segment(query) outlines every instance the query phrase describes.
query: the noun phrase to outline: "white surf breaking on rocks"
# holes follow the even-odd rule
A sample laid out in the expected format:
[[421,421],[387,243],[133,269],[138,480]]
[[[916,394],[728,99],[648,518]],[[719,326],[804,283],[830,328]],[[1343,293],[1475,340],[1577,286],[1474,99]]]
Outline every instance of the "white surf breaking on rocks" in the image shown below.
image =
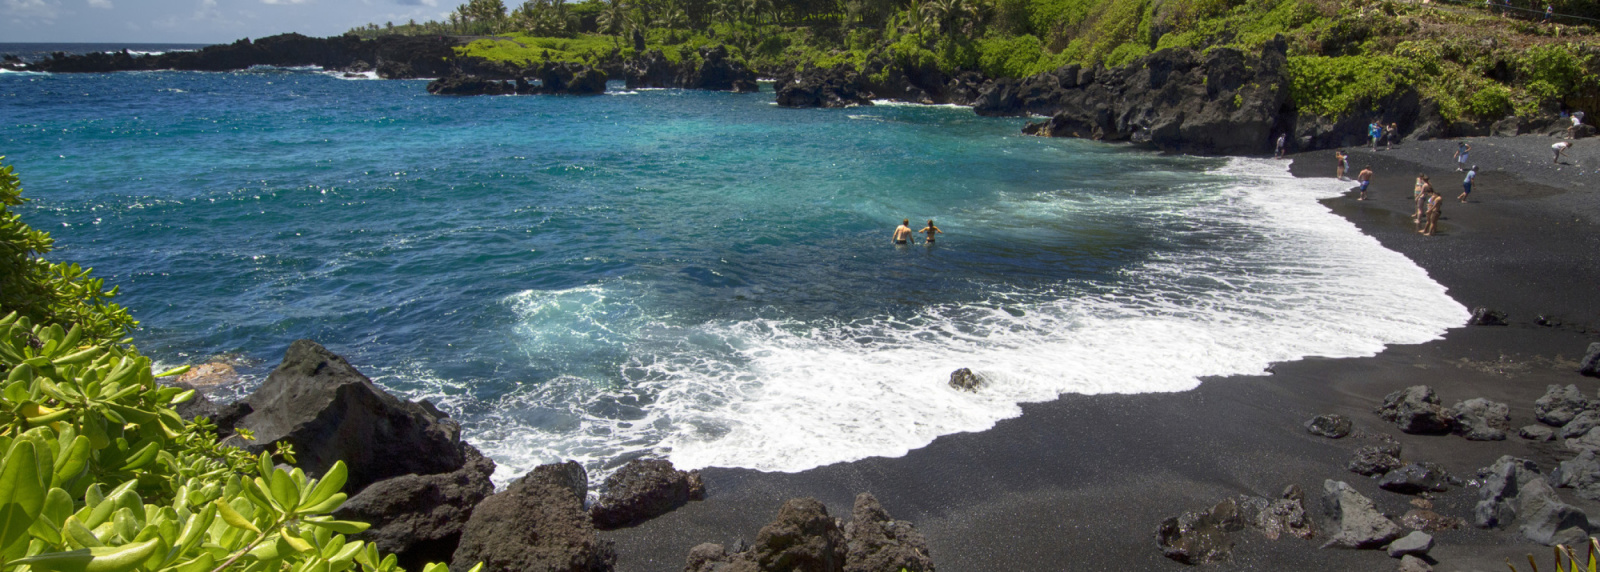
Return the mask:
[[[1290,177],[1283,162],[1236,158],[1216,172],[1234,181],[1148,201],[1062,201],[1061,210],[1135,209],[1143,216],[1158,217],[1170,237],[1211,245],[1194,251],[1176,249],[1126,270],[1116,285],[1062,283],[1047,291],[996,291],[984,302],[928,307],[912,318],[864,320],[846,323],[804,323],[781,319],[677,325],[644,309],[639,285],[619,281],[560,291],[524,291],[504,301],[519,318],[518,334],[526,354],[562,362],[560,352],[615,353],[621,371],[565,371],[547,383],[525,386],[466,415],[465,435],[501,465],[495,477],[503,483],[542,463],[574,458],[602,475],[627,458],[644,454],[666,456],[681,468],[742,467],[771,471],[796,471],[875,456],[901,456],[947,434],[984,430],[1021,413],[1021,404],[1076,394],[1176,392],[1196,388],[1201,377],[1263,373],[1271,363],[1311,357],[1373,356],[1387,345],[1426,342],[1465,322],[1469,312],[1409,259],[1384,247],[1318,202],[1345,192],[1350,183]],[[975,393],[953,389],[947,383],[953,369],[976,370],[988,383]],[[416,379],[429,374],[413,371],[401,374]]]

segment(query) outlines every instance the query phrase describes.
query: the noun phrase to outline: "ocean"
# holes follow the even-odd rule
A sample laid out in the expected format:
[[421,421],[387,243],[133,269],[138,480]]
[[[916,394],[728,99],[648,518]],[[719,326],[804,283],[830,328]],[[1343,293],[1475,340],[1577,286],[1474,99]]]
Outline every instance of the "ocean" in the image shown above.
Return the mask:
[[[1289,177],[1284,161],[1163,155],[1126,146],[1019,135],[1022,119],[982,118],[959,106],[888,105],[823,111],[778,108],[770,89],[754,94],[612,88],[606,96],[435,97],[418,81],[357,81],[314,70],[258,69],[236,73],[0,74],[0,152],[18,171],[30,202],[22,218],[57,238],[53,259],[79,262],[123,290],[119,299],[142,323],[134,344],[166,366],[226,357],[244,365],[245,383],[217,390],[219,399],[247,394],[296,338],[316,339],[399,396],[431,400],[463,424],[465,438],[496,460],[501,484],[539,464],[575,459],[599,477],[629,458],[666,457],[682,468],[719,466],[790,472],[874,456],[899,456],[950,433],[981,431],[1063,393],[1142,393],[1192,390],[1203,376],[1263,373],[1272,363],[1312,356],[1370,356],[1389,344],[1421,343],[1465,322],[1468,312],[1413,262],[1387,249],[1317,202],[1343,193],[1350,183]],[[943,229],[935,244],[891,245],[891,231],[904,219]],[[950,372],[966,366],[988,382],[976,393],[950,388]]]

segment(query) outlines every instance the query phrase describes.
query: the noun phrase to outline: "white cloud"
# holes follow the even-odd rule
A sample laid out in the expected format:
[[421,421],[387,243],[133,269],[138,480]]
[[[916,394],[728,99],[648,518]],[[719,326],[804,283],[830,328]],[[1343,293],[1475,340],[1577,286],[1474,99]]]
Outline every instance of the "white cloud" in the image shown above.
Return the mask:
[[106,9],[113,9],[113,4],[111,0],[88,0],[88,4],[92,7]]
[[22,24],[42,23],[53,24],[59,13],[59,4],[54,0],[0,0],[0,14],[4,14],[10,21]]
[[307,3],[310,0],[262,0],[262,3],[272,5],[295,5]]

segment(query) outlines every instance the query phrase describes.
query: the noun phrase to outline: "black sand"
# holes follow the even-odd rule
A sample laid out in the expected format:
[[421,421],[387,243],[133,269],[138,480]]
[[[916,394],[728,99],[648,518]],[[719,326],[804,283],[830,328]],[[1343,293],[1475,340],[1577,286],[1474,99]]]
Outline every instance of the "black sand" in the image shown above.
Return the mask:
[[[1388,246],[1418,262],[1463,305],[1492,307],[1510,313],[1511,326],[1458,328],[1434,343],[1392,347],[1372,358],[1307,360],[1277,365],[1272,375],[1207,379],[1194,391],[1170,394],[1065,396],[1054,402],[1026,405],[1023,414],[984,432],[946,436],[901,458],[862,460],[787,475],[721,468],[704,471],[710,497],[637,527],[603,534],[618,544],[620,571],[681,570],[688,550],[698,543],[751,541],[786,498],[816,496],[837,517],[848,519],[851,500],[857,492],[872,491],[895,518],[910,520],[928,537],[934,559],[941,571],[1172,570],[1188,568],[1163,557],[1153,538],[1160,520],[1243,493],[1275,498],[1290,483],[1306,489],[1308,510],[1317,511],[1325,478],[1351,483],[1393,518],[1405,512],[1412,497],[1379,490],[1373,481],[1345,470],[1354,448],[1375,442],[1369,436],[1331,440],[1307,434],[1300,425],[1319,413],[1341,413],[1353,419],[1359,432],[1392,434],[1404,444],[1406,461],[1435,461],[1464,479],[1505,453],[1535,459],[1546,472],[1569,455],[1558,443],[1532,443],[1516,437],[1514,428],[1533,423],[1532,405],[1550,383],[1575,384],[1593,396],[1600,381],[1575,374],[1576,364],[1600,324],[1600,201],[1596,197],[1600,142],[1580,140],[1572,163],[1588,166],[1540,169],[1537,160],[1549,161],[1549,137],[1474,140],[1474,160],[1484,168],[1471,204],[1453,202],[1460,188],[1448,141],[1417,143],[1389,152],[1355,151],[1353,171],[1370,162],[1376,171],[1372,200],[1332,199],[1327,204]],[[1446,404],[1483,396],[1511,405],[1513,434],[1504,442],[1469,442],[1457,436],[1406,436],[1370,412],[1386,393],[1417,383],[1432,384]],[[1237,534],[1232,561],[1206,568],[1222,570],[1394,570],[1397,563],[1381,551],[1318,550],[1327,533],[1310,542],[1292,538],[1270,541],[1249,530]],[[1530,552],[1549,568],[1549,549],[1523,540],[1512,531],[1483,531],[1469,527],[1435,534],[1437,570],[1504,570],[1507,557],[1525,565]],[[1439,237],[1416,235],[1410,219],[1412,178],[1426,171],[1448,198]],[[1479,491],[1470,486],[1434,496],[1435,511],[1469,520]],[[1332,152],[1296,155],[1294,172],[1300,176],[1332,176]],[[1560,489],[1562,497],[1600,519],[1600,506]],[[1554,328],[1534,323],[1540,314],[1562,323]]]

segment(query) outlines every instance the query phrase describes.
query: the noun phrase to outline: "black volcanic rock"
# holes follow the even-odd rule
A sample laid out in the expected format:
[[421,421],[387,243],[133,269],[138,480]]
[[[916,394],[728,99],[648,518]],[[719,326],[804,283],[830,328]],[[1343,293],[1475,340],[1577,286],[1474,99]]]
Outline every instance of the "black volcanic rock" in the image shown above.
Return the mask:
[[230,442],[255,453],[266,450],[274,443],[284,441],[293,444],[299,467],[316,476],[323,473],[337,461],[345,461],[349,471],[346,491],[356,492],[377,481],[408,474],[423,475],[456,471],[466,462],[459,426],[430,406],[398,399],[384,392],[342,358],[310,340],[297,340],[290,345],[282,362],[246,400],[254,410],[236,424],[254,432],[255,440],[246,443],[230,437]]

